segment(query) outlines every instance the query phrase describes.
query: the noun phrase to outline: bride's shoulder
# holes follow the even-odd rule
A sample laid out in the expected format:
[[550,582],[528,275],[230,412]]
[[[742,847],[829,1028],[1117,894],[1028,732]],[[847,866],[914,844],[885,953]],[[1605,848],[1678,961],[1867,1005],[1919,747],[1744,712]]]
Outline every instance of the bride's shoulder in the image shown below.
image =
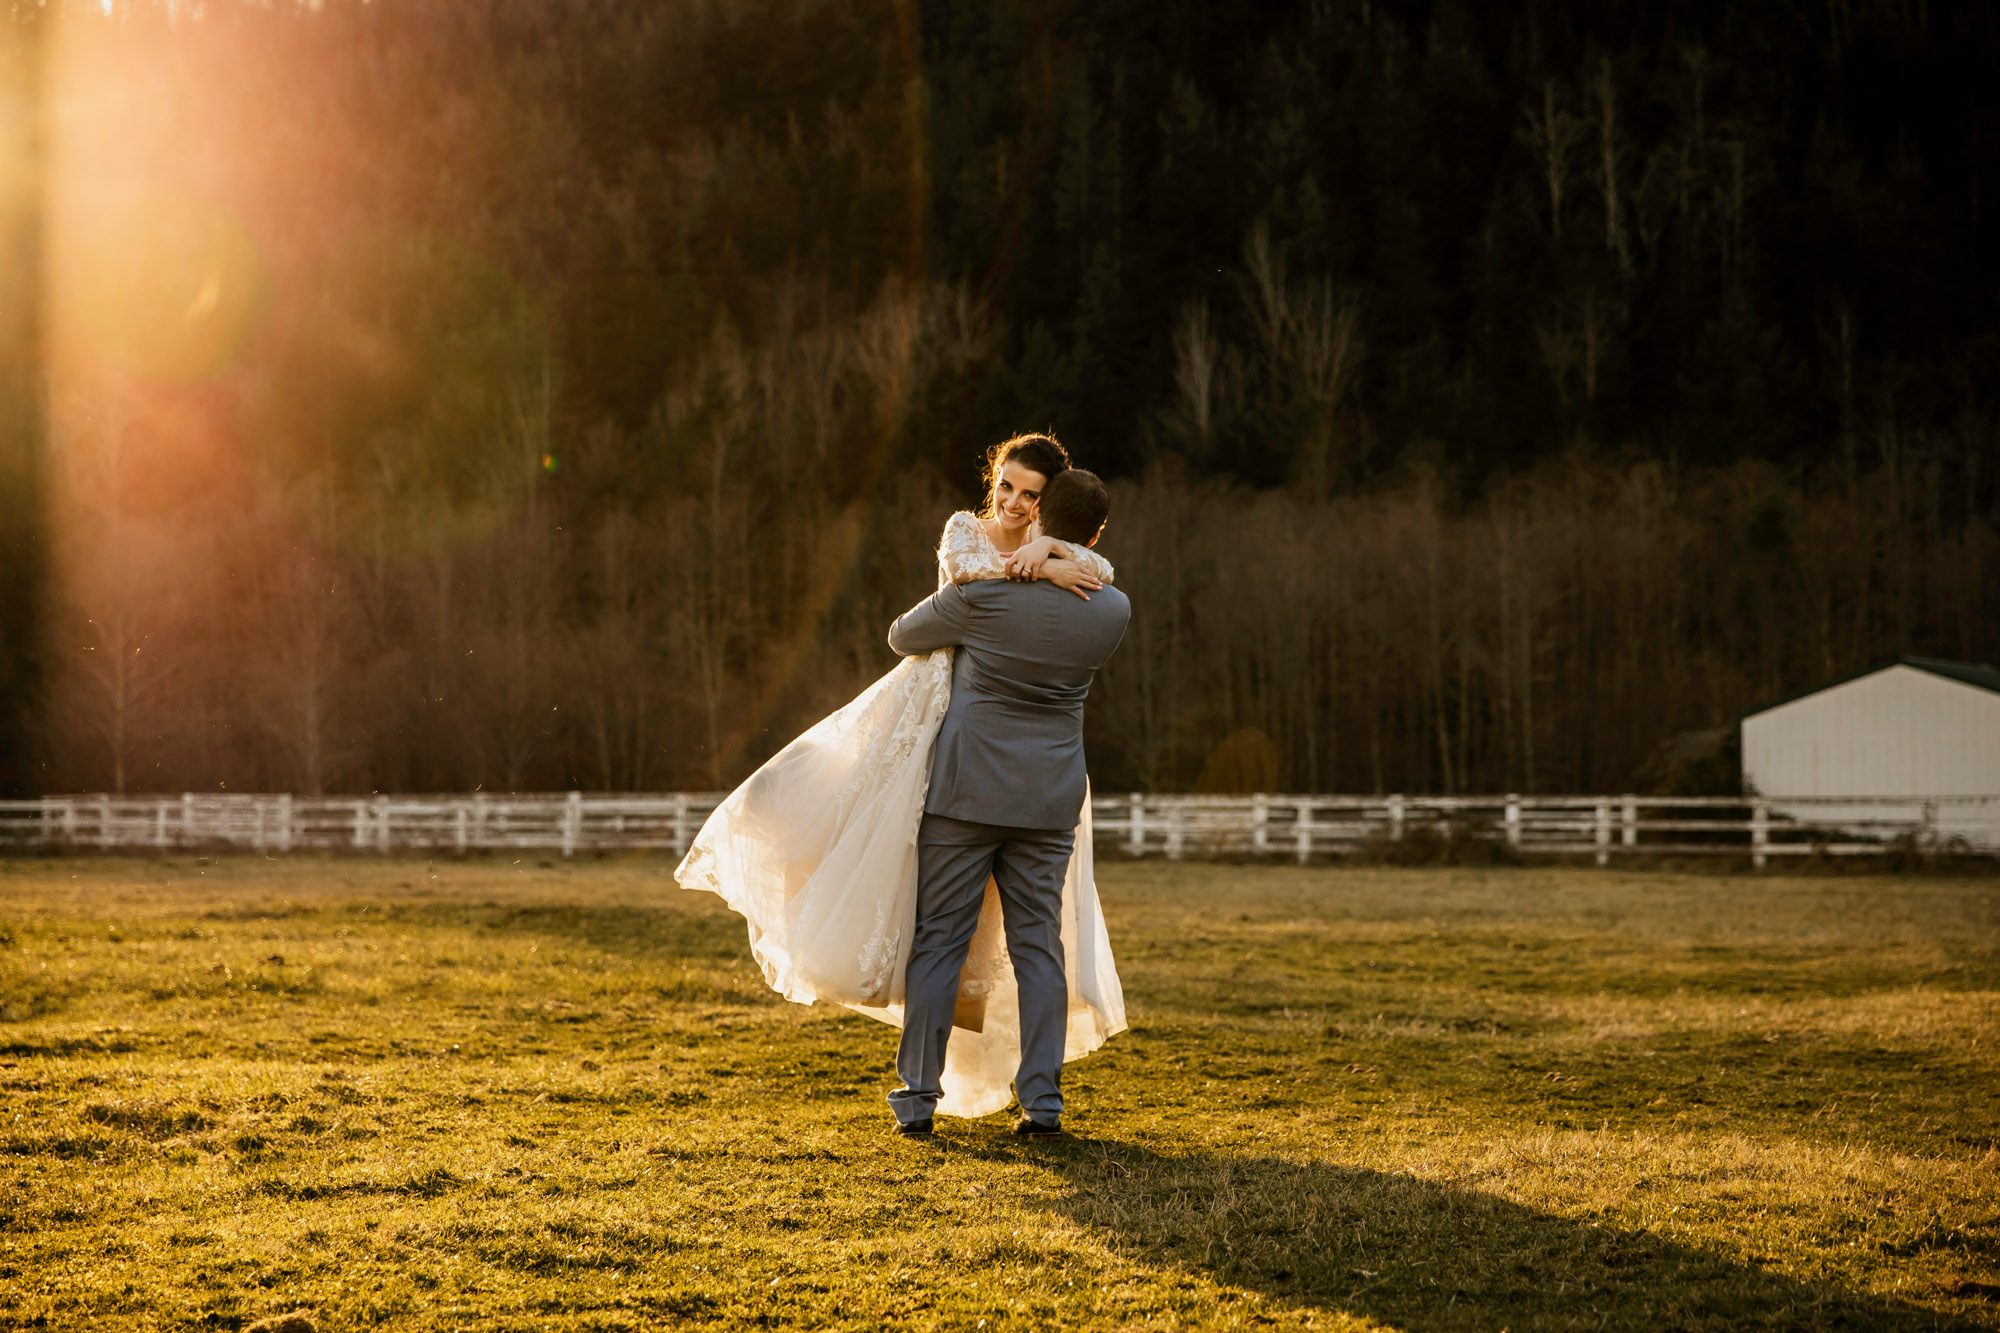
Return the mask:
[[984,526],[979,517],[970,511],[960,510],[949,516],[943,527],[942,542],[963,543],[969,541],[978,541],[984,537]]
[[1004,559],[998,553],[981,520],[971,512],[961,511],[947,519],[937,550],[941,582],[963,583],[979,579],[1004,577]]

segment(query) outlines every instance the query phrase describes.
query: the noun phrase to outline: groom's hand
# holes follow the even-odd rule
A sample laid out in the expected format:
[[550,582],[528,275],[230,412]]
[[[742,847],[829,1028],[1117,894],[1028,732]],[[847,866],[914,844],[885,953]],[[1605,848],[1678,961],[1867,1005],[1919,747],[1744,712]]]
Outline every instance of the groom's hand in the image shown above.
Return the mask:
[[888,639],[892,650],[903,656],[914,656],[961,643],[970,617],[970,606],[961,585],[946,584],[930,597],[914,606],[897,619],[890,629]]

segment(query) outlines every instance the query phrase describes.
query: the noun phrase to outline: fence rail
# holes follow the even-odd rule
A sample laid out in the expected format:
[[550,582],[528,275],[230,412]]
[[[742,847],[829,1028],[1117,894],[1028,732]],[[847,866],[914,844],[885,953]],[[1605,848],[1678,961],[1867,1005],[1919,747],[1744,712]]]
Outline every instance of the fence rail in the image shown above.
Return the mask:
[[1097,797],[1093,807],[1097,845],[1117,847],[1129,856],[1233,855],[1310,857],[1414,840],[1483,839],[1524,855],[1592,856],[1599,865],[1619,855],[1747,855],[1760,869],[1774,856],[1885,854],[1898,848],[2000,852],[2000,796],[1947,797],[1713,798],[1507,795],[1462,797],[1262,795],[1231,797],[1133,795]]
[[0,803],[0,847],[159,850],[225,847],[275,853],[302,850],[390,851],[408,849],[464,853],[479,850],[547,850],[570,856],[579,851],[623,849],[683,850],[722,794],[600,795],[571,792],[550,794],[303,797],[289,795],[69,796]]
[[[1297,859],[1417,840],[1485,840],[1524,855],[1592,856],[1601,865],[1620,855],[1739,855],[1762,867],[1774,856],[1877,855],[1902,847],[2000,854],[2000,797],[1669,798],[1634,796],[1495,796],[1463,797],[1288,795],[1227,797],[1133,794],[1096,796],[1092,809],[1099,852],[1137,857],[1248,856]],[[270,853],[332,848],[363,852],[525,850],[560,852],[642,849],[682,854],[721,793],[607,795],[572,793],[304,797],[287,795],[69,796],[0,803],[0,848],[170,850],[233,848]]]

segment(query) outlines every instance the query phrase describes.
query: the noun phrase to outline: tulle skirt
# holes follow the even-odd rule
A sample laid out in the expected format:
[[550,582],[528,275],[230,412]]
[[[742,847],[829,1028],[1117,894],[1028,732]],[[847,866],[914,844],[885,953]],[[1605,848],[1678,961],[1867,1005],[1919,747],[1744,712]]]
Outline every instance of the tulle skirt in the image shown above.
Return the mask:
[[[845,707],[818,723],[768,761],[710,815],[675,874],[683,888],[716,893],[746,920],[752,951],[772,989],[798,1003],[828,1000],[900,1028],[904,1004],[904,975],[916,923],[917,845],[934,742],[949,702],[953,653],[947,649],[904,660]],[[937,1112],[973,1118],[1005,1109],[1020,1056],[1018,995],[1004,937],[997,891],[990,881],[961,983]],[[1093,878],[1090,801],[1087,793],[1063,890],[1062,935],[1070,1000],[1065,1060],[1089,1054],[1126,1026],[1123,998]]]

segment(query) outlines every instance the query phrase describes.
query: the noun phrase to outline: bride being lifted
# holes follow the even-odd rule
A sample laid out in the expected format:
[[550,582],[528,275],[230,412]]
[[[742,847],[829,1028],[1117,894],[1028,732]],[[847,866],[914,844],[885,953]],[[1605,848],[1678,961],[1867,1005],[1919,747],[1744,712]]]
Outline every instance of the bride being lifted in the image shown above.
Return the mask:
[[[782,749],[714,810],[675,874],[683,888],[717,893],[746,920],[752,949],[770,986],[795,1002],[831,1001],[899,1027],[916,913],[919,826],[923,818],[934,743],[950,700],[953,649],[905,659],[851,702]],[[1114,579],[1111,565],[1087,547],[1038,535],[1035,522],[1040,492],[1070,461],[1051,436],[1030,434],[1011,439],[988,451],[984,511],[953,513],[938,544],[939,584],[1003,578],[1049,580],[1083,598]],[[937,1112],[975,1118],[1005,1109],[1020,1056],[1020,1016],[996,887],[989,881],[960,985]],[[1090,801],[1086,790],[1063,890],[1061,932],[1069,999],[1064,1060],[1078,1059],[1126,1027],[1124,1005],[1093,878]]]

